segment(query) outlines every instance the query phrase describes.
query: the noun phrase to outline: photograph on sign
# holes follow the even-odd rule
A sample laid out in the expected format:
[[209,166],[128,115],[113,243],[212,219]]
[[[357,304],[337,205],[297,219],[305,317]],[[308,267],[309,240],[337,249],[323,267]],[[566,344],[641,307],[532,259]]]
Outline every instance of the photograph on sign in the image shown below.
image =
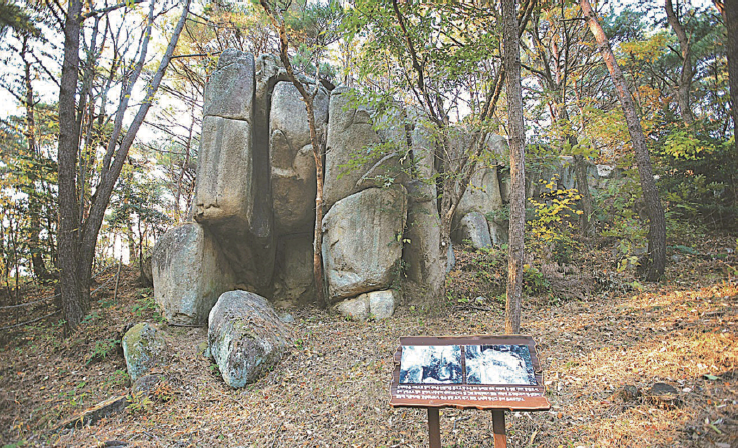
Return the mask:
[[465,348],[466,384],[503,385],[537,385],[529,348],[527,345],[467,345]]
[[403,346],[400,368],[400,384],[462,384],[461,348],[459,345],[447,345],[443,346]]

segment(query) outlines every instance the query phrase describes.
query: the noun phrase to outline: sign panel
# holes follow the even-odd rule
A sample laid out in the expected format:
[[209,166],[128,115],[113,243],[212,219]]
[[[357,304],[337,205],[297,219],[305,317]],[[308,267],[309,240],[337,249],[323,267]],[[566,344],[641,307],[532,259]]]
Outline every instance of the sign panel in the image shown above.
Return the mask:
[[440,337],[400,337],[400,346],[395,356],[395,369],[391,386],[391,407],[416,407],[437,408],[444,407],[522,410],[532,411],[550,409],[550,404],[546,398],[542,371],[539,364],[533,339],[529,336],[479,336]]

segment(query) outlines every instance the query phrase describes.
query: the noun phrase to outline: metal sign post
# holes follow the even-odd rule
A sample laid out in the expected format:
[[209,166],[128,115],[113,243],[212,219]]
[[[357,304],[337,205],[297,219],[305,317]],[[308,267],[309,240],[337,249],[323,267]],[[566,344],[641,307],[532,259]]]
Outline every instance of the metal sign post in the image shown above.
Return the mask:
[[402,337],[394,359],[396,364],[390,389],[391,395],[390,406],[398,407],[426,408],[428,412],[429,448],[441,448],[439,409],[449,407],[464,409],[469,408],[492,411],[494,442],[495,448],[506,448],[505,411],[547,411],[551,406],[546,397],[542,370],[539,364],[534,340],[529,336],[510,335],[500,336],[478,335],[474,336],[434,337]]

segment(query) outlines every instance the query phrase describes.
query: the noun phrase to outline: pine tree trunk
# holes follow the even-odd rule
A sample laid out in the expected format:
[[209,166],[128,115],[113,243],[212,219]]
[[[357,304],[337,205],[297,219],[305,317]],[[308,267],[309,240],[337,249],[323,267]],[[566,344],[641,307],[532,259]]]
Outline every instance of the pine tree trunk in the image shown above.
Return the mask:
[[506,88],[508,103],[508,118],[510,157],[510,180],[511,184],[508,259],[508,272],[506,300],[505,333],[510,334],[520,334],[524,249],[525,197],[525,169],[524,164],[525,132],[520,71],[519,32],[516,16],[517,0],[502,0],[503,34],[503,56],[506,74]]
[[620,68],[616,61],[608,40],[588,0],[580,0],[581,9],[596,40],[601,54],[604,60],[617,91],[620,102],[622,106],[634,150],[649,221],[649,257],[644,276],[647,281],[657,281],[664,275],[666,254],[666,225],[664,211],[658,195],[645,138],[641,125],[632,97]]
[[76,125],[75,97],[78,77],[81,0],[70,0],[65,25],[64,57],[60,85],[60,92],[58,105],[60,130],[58,145],[58,187],[59,207],[58,240],[61,301],[67,328],[75,328],[89,311],[89,302],[82,296],[82,286],[77,272],[78,258],[79,225],[75,178],[79,139],[79,129]]

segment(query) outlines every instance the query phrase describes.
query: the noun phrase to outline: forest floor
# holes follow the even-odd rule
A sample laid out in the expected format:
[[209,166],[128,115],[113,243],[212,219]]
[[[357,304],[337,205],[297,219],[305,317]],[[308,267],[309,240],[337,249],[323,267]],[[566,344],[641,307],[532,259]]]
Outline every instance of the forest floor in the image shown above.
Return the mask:
[[[392,319],[374,322],[352,322],[318,308],[288,310],[294,316],[292,348],[273,371],[245,389],[230,389],[198,347],[207,340],[207,329],[175,327],[162,324],[150,291],[137,285],[137,271],[124,269],[116,298],[112,281],[94,296],[93,311],[75,333],[64,339],[57,317],[0,333],[0,446],[281,447],[427,447],[427,413],[422,410],[389,407],[389,386],[399,337],[413,335],[502,334],[505,301],[500,284],[504,266],[494,256],[457,251],[457,265],[449,277],[449,299],[431,312],[401,305]],[[637,283],[630,272],[617,272],[610,261],[592,260],[589,267],[575,274],[580,282],[524,300],[522,333],[534,336],[552,410],[538,413],[507,413],[508,447],[706,447],[729,448],[738,446],[738,261],[735,238],[705,238],[677,252],[661,284]],[[119,342],[125,328],[140,321],[159,322],[171,346],[171,361],[158,371],[167,377],[150,398],[135,396],[126,410],[89,426],[55,430],[64,419],[107,398],[129,393],[129,380]],[[492,415],[485,411],[445,409],[441,411],[441,434],[443,447],[492,447]],[[677,396],[666,402],[649,397],[648,390],[659,381],[676,387]],[[23,299],[28,302],[50,293],[41,289]],[[114,269],[98,278],[98,286],[114,276]],[[635,386],[639,394],[627,394],[624,386]],[[531,292],[537,284],[534,277],[526,287]],[[4,317],[0,326],[15,322]]]

